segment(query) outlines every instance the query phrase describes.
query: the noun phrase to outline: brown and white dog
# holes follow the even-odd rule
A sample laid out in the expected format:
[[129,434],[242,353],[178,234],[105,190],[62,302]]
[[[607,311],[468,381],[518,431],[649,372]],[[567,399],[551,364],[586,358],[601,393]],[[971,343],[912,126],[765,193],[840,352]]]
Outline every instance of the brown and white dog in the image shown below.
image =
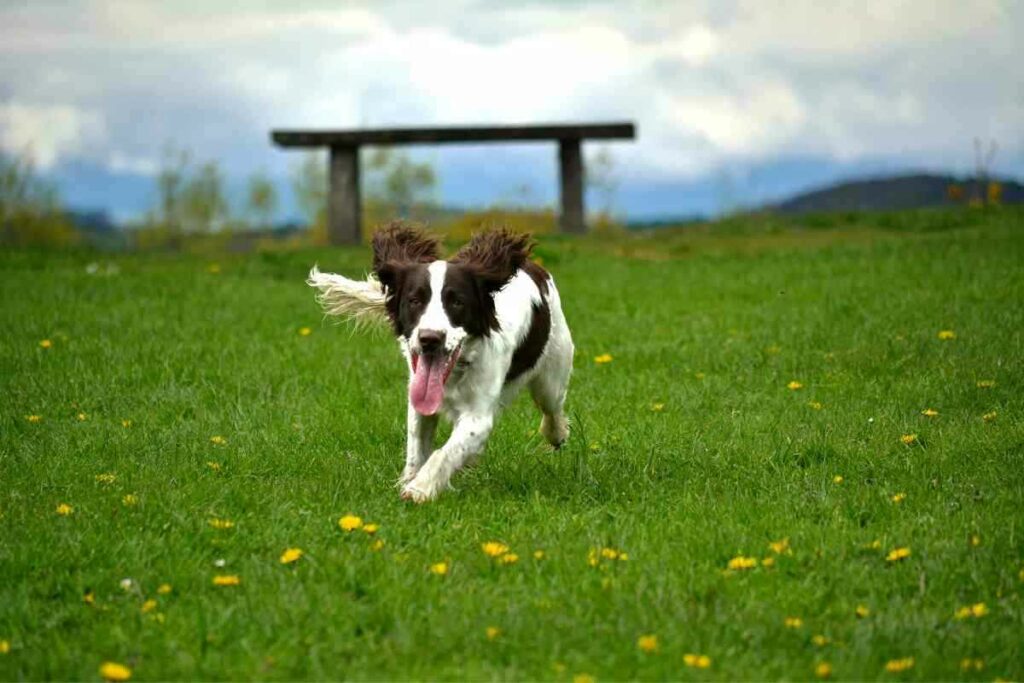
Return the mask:
[[[307,283],[321,291],[318,298],[327,313],[356,319],[380,317],[388,319],[409,366],[406,458],[399,484],[403,498],[421,502],[433,499],[448,486],[452,474],[483,451],[499,412],[526,386],[542,415],[540,431],[550,444],[558,448],[568,436],[568,424],[563,409],[575,351],[553,278],[531,259],[531,237],[498,229],[478,234],[447,261],[442,259],[439,240],[419,228],[396,222],[377,231],[373,238],[373,275],[361,281],[312,270]],[[451,436],[443,446],[433,451],[434,434],[441,413],[454,422]]]

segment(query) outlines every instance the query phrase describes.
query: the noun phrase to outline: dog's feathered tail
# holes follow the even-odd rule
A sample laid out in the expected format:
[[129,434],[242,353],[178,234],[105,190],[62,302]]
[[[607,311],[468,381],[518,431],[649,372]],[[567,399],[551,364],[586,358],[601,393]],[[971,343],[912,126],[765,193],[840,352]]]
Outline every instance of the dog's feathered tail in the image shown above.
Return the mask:
[[385,294],[382,285],[374,275],[368,275],[365,280],[353,280],[337,274],[320,272],[315,265],[308,275],[307,284],[319,290],[316,298],[326,314],[340,317],[359,326],[363,325],[386,324],[388,320],[385,305]]

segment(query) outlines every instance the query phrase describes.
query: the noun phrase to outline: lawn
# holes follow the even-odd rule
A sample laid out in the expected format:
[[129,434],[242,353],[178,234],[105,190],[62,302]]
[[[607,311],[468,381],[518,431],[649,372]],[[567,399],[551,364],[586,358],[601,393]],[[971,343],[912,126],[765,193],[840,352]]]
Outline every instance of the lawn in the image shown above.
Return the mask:
[[[303,278],[310,265],[357,275],[370,263],[365,248],[208,256],[11,252],[0,253],[0,390],[0,679],[99,679],[103,661],[124,664],[134,680],[249,679],[813,679],[830,671],[832,679],[1021,679],[1024,664],[1024,212],[1005,209],[911,214],[616,238],[542,240],[537,252],[557,280],[578,351],[568,404],[574,430],[565,449],[552,453],[535,433],[539,417],[525,395],[500,421],[480,462],[437,502],[420,506],[402,502],[394,485],[403,463],[405,371],[393,340],[384,332],[358,332],[322,319]],[[338,521],[348,514],[380,528],[343,531]],[[498,558],[482,552],[488,541],[508,546]],[[288,548],[301,548],[301,559],[281,562]],[[216,577],[238,577],[238,585],[214,585]]]

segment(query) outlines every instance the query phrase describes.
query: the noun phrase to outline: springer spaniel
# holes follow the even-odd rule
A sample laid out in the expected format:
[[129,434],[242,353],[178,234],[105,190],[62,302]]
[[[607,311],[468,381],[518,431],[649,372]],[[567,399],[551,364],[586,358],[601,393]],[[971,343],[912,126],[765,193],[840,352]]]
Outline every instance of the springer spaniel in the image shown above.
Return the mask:
[[[530,237],[501,229],[480,233],[448,260],[442,260],[439,240],[416,227],[397,222],[378,230],[373,237],[373,275],[358,281],[312,269],[307,283],[320,291],[318,299],[327,313],[357,320],[378,318],[389,320],[409,367],[406,462],[399,483],[402,498],[422,503],[436,498],[448,485],[451,475],[482,452],[499,413],[526,385],[542,415],[539,431],[551,445],[558,449],[568,436],[568,423],[563,410],[575,350],[552,277],[529,257],[533,244]],[[452,420],[454,428],[448,441],[435,451],[432,444],[440,413]]]

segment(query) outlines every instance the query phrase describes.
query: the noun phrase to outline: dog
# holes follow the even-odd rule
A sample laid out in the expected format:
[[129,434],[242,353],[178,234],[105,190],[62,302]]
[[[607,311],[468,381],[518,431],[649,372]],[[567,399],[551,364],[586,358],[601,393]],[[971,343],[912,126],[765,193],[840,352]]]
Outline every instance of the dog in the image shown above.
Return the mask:
[[[394,221],[373,234],[373,274],[360,282],[313,268],[306,283],[320,291],[317,298],[327,314],[358,320],[376,319],[391,325],[409,370],[406,457],[399,483],[402,498],[420,503],[432,500],[448,487],[453,474],[482,453],[499,414],[526,386],[541,413],[540,434],[557,450],[569,436],[569,425],[563,409],[572,368],[574,347],[553,277],[531,259],[532,237],[498,228],[479,233],[447,260],[441,259],[441,241],[418,226]],[[453,429],[446,443],[434,451],[434,437],[440,414],[453,421]]]

